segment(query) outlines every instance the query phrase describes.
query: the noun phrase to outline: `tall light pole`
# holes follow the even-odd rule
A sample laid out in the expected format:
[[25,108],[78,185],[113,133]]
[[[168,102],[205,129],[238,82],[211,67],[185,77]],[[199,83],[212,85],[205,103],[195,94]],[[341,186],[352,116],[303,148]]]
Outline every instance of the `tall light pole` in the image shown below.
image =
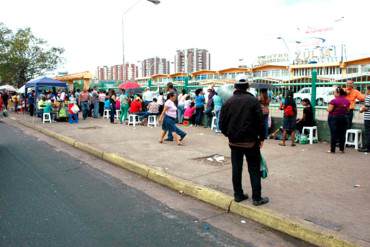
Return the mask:
[[[129,12],[136,6],[141,2],[144,0],[137,0],[137,1],[122,13],[122,48],[122,59],[123,71],[122,75],[124,76],[125,68],[125,53],[124,30],[124,19],[125,15]],[[160,0],[145,0],[152,3],[156,5],[160,4]],[[123,80],[125,79],[123,78],[122,78]]]
[[289,47],[286,41],[283,37],[280,36],[276,38],[279,40],[282,40],[285,46],[288,53],[288,69],[289,83],[291,79],[291,72],[290,70],[291,66],[290,68],[291,64],[291,56]]

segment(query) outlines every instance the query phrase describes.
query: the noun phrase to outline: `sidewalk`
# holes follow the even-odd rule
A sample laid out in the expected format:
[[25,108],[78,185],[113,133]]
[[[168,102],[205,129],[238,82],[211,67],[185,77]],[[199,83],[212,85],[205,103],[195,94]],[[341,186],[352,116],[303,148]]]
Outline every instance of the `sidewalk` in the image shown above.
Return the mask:
[[[345,154],[337,154],[333,155],[326,152],[329,148],[328,144],[302,145],[295,147],[279,147],[276,141],[267,140],[262,151],[268,163],[269,169],[269,178],[263,182],[263,195],[270,196],[270,203],[264,207],[288,216],[308,221],[353,239],[362,246],[370,246],[370,156],[348,148]],[[174,143],[158,144],[160,128],[156,128],[124,126],[118,124],[112,125],[106,120],[97,120],[89,119],[76,125],[71,125],[64,123],[42,124],[39,119],[33,118],[23,115],[11,115],[22,121],[31,122],[108,152],[114,152],[128,158],[165,172],[223,192],[232,195],[230,155],[227,143],[227,139],[204,128],[183,127],[188,134],[184,142],[185,146],[178,147]],[[225,157],[225,162],[210,161],[206,158],[217,154]],[[250,193],[249,176],[245,168],[244,184],[248,188],[244,191]],[[249,199],[246,204],[251,204]]]

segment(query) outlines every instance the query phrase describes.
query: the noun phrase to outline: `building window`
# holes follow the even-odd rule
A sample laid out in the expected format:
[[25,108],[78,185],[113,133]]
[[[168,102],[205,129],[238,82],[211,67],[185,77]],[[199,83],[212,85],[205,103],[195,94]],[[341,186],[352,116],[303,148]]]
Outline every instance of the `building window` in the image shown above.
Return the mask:
[[358,67],[348,67],[347,70],[347,74],[353,74],[358,73]]

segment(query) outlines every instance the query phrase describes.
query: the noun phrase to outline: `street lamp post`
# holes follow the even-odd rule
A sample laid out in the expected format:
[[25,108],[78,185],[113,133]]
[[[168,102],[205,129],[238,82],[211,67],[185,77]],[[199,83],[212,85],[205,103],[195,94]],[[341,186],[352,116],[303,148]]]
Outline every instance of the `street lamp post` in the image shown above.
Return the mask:
[[[134,4],[130,6],[127,10],[123,12],[122,17],[122,51],[122,61],[124,72],[125,70],[125,52],[124,31],[124,19],[125,15],[129,12],[136,6],[141,2],[144,0],[137,0]],[[158,0],[145,0],[152,3],[156,5],[160,4],[160,1]]]
[[276,38],[279,40],[282,40],[285,46],[288,53],[288,77],[290,83],[291,80],[291,56],[289,47],[285,39],[283,39],[285,38],[280,36]]

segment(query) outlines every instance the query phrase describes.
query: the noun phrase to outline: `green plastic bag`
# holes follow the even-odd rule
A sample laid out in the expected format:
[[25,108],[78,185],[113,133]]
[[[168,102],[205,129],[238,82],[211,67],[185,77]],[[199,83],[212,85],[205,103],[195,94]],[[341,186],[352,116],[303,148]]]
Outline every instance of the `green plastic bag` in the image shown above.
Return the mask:
[[300,141],[299,139],[300,144],[308,144],[309,143],[308,138],[307,136],[302,134],[300,137]]
[[261,160],[260,164],[261,168],[260,167],[261,172],[261,176],[263,180],[264,179],[268,177],[268,169],[266,161],[262,155],[261,156]]
[[67,118],[68,114],[67,116],[67,111],[65,107],[64,107],[60,109],[59,114],[59,118]]
[[6,109],[3,110],[3,115],[4,117],[8,117],[9,115]]

